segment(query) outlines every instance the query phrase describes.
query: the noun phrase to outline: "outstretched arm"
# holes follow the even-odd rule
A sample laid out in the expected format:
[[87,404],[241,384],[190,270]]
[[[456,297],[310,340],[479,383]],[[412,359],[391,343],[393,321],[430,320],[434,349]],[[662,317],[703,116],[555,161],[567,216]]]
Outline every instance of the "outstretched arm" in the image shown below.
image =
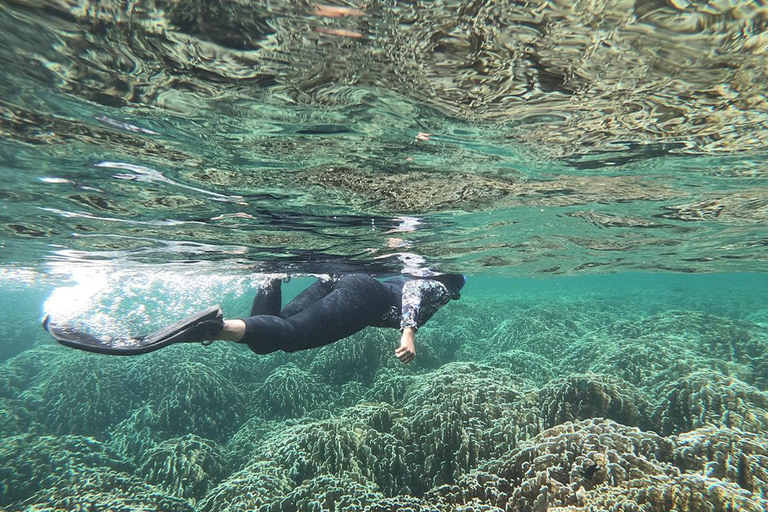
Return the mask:
[[417,329],[421,326],[442,306],[450,300],[450,294],[447,288],[440,282],[428,279],[415,279],[408,282],[403,286],[402,299],[401,327],[402,333],[400,347],[395,351],[395,355],[405,364],[415,359],[415,336]]

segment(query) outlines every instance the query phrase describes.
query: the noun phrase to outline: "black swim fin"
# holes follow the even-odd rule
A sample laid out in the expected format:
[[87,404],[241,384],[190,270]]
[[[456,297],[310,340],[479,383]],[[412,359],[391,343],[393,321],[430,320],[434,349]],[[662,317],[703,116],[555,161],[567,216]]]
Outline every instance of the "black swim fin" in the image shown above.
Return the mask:
[[188,342],[201,342],[214,339],[222,330],[224,323],[221,308],[217,305],[192,315],[176,323],[158,330],[148,335],[123,339],[116,338],[100,339],[88,333],[76,330],[70,327],[61,327],[51,324],[49,316],[44,319],[43,326],[59,343],[74,348],[91,352],[119,355],[132,355],[141,354],[157,350],[173,343]]

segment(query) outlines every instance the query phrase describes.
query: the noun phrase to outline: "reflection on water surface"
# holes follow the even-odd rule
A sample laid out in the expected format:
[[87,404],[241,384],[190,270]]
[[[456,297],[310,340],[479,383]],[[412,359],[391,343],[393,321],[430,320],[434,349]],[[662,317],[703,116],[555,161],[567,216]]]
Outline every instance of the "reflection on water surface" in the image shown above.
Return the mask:
[[[768,238],[765,152],[768,12],[763,2],[562,1],[376,2],[357,3],[153,1],[93,2],[43,1],[7,2],[0,7],[0,104],[3,264],[31,268],[51,260],[161,263],[207,260],[309,271],[339,268],[401,269],[399,238],[412,253],[446,269],[522,274],[664,270],[672,271],[761,270]],[[418,229],[396,237],[391,233],[403,215],[421,219]]]

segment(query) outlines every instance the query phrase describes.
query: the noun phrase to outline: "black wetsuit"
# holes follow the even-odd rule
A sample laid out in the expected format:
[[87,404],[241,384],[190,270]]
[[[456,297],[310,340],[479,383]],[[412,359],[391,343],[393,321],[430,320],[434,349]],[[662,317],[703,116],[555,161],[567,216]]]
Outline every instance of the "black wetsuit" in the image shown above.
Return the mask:
[[351,335],[369,326],[402,328],[407,327],[420,327],[443,305],[451,299],[459,297],[458,289],[450,287],[434,279],[410,279],[400,277],[381,282],[371,276],[354,274],[342,277],[337,280],[317,281],[300,294],[281,310],[281,281],[275,280],[260,289],[254,300],[250,318],[242,319],[246,325],[245,337],[240,342],[247,343],[254,352],[263,354],[281,350],[290,352],[323,346]]

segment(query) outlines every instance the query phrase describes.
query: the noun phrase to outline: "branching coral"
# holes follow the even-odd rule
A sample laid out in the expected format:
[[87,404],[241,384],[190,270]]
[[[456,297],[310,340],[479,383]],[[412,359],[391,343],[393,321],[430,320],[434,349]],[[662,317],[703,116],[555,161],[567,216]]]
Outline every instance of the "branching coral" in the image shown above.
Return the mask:
[[71,351],[66,356],[55,359],[41,371],[35,380],[35,385],[21,393],[26,406],[40,422],[48,426],[52,432],[63,434],[99,435],[125,418],[131,409],[147,398],[148,388],[141,378],[150,370],[138,368],[139,361],[118,358],[94,359],[95,355]]
[[148,483],[155,485],[175,496],[188,499],[193,503],[197,498],[206,494],[208,490],[229,474],[227,457],[216,444],[191,434],[177,438],[166,440],[148,451],[143,455],[139,473]]
[[[768,504],[768,500],[737,483],[693,473],[684,473],[673,463],[681,457],[674,441],[605,420],[586,420],[575,424],[567,423],[548,430],[511,452],[501,460],[487,463],[461,479],[457,486],[441,486],[426,496],[433,501],[463,504],[478,503],[499,507],[507,511],[552,510],[671,510],[691,512],[702,510],[720,511],[737,510],[757,511]],[[704,451],[701,446],[686,440],[689,461],[699,462],[694,453]]]
[[485,356],[485,362],[490,365],[506,370],[516,377],[523,381],[527,381],[535,385],[543,385],[553,378],[556,374],[557,370],[553,364],[546,358],[535,353],[514,349],[499,353],[490,353]]
[[334,384],[342,384],[354,379],[364,383],[371,383],[376,372],[386,357],[390,357],[395,345],[393,339],[386,339],[389,332],[378,329],[368,329],[367,331],[336,343],[318,349],[309,366],[310,371],[320,376],[327,382]]
[[586,374],[559,379],[542,388],[539,394],[540,413],[547,428],[566,422],[590,418],[605,417],[627,425],[645,428],[650,427],[650,400],[640,391],[630,384],[618,378],[604,377],[592,374]]
[[258,386],[255,395],[263,415],[268,418],[275,419],[301,416],[309,412],[330,404],[334,398],[333,394],[328,386],[320,381],[316,376],[305,371],[292,364],[288,364],[278,368],[272,372],[262,385]]
[[52,345],[44,345],[27,350],[4,362],[0,366],[0,397],[13,398],[18,398],[22,391],[32,386],[40,373],[46,368],[57,364],[57,360],[70,355],[60,347]]
[[199,512],[248,512],[259,509],[286,495],[295,487],[295,483],[288,477],[285,469],[270,462],[255,462],[244,469],[235,473],[210,491],[200,503],[198,508]]
[[57,475],[51,486],[41,490],[20,504],[23,511],[50,512],[92,510],[104,510],[126,512],[166,511],[171,512],[195,512],[192,506],[185,500],[171,496],[132,475],[102,468],[75,468]]
[[768,499],[768,440],[764,434],[753,434],[727,428],[719,428],[710,426],[677,436],[675,440],[674,460],[675,465],[688,472],[698,472],[708,478],[724,480],[738,485],[747,491]]
[[[504,411],[511,411],[523,395],[516,390],[508,373],[492,367],[463,363],[453,363],[446,366],[426,378],[406,396],[406,415],[396,423],[393,433],[405,442],[410,455],[409,464],[420,468],[422,477],[411,491],[419,493],[434,485],[453,482],[463,473],[471,469],[482,459],[495,453],[496,445],[489,433],[503,416],[505,421],[522,420],[523,414],[504,416]],[[506,443],[513,443],[517,440],[504,439]]]
[[736,428],[746,431],[757,432],[768,432],[768,396],[754,387],[735,379],[708,370],[694,373],[670,384],[666,390],[666,395],[655,412],[655,422],[663,433],[678,433],[709,425]]
[[0,446],[0,505],[8,505],[15,501],[23,501],[39,491],[57,487],[63,475],[91,468],[98,468],[120,472],[132,472],[134,468],[132,464],[115,453],[103,444],[90,438],[71,435],[57,437],[26,434],[17,436],[5,437]]
[[364,422],[348,417],[293,426],[265,438],[253,456],[272,461],[286,468],[292,480],[299,482],[325,474],[338,474],[346,472],[377,483],[384,493],[407,492],[418,478],[415,467],[408,464],[406,448],[394,435],[380,432]]
[[339,475],[322,475],[306,481],[296,487],[285,497],[272,503],[264,508],[264,512],[319,512],[323,511],[346,512],[356,512],[364,510],[372,503],[383,497],[375,485],[352,474],[343,473]]
[[208,439],[219,440],[225,439],[236,430],[244,410],[244,396],[227,378],[211,365],[183,361],[162,369],[165,378],[162,386],[153,386],[148,398],[153,414],[144,418],[151,422],[150,427],[154,430],[161,431],[167,437],[178,436],[193,433]]

